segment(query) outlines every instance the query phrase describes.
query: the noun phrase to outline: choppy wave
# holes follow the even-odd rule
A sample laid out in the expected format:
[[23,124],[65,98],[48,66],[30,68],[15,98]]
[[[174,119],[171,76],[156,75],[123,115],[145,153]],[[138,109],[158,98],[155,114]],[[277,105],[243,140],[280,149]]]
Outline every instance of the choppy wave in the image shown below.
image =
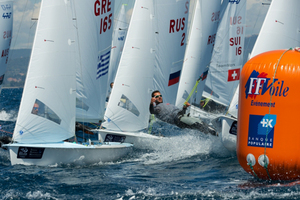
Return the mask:
[[[34,166],[10,165],[8,150],[0,149],[0,184],[1,190],[0,199],[117,199],[121,200],[138,199],[300,199],[300,182],[275,182],[261,181],[246,173],[239,164],[237,157],[226,150],[219,137],[204,134],[198,131],[186,129],[180,129],[175,126],[157,122],[153,124],[153,132],[166,136],[162,140],[154,141],[147,144],[152,148],[146,149],[136,149],[130,154],[117,162],[99,163],[92,165],[55,165],[43,167]],[[5,91],[5,99],[1,93],[0,100],[0,124],[3,130],[13,132],[21,95],[15,91]]]
[[2,110],[1,112],[0,110],[0,120],[3,121],[16,121],[17,117],[17,112],[13,110],[7,112],[7,111]]

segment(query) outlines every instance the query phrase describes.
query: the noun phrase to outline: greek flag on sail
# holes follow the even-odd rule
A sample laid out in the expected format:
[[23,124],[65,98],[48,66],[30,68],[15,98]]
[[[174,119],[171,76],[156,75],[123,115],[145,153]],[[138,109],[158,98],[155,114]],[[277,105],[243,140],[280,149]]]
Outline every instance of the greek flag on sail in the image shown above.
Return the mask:
[[102,76],[106,75],[108,72],[110,57],[110,49],[108,52],[104,53],[103,54],[98,56],[98,57],[97,74],[96,79],[100,78]]

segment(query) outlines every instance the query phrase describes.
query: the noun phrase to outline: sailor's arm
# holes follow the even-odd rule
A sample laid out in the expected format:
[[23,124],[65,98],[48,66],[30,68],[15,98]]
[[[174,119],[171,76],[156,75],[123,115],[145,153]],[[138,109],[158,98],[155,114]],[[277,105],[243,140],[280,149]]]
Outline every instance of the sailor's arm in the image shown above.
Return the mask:
[[153,114],[158,114],[160,110],[155,108],[155,100],[157,100],[153,97],[152,99],[151,97],[151,102],[149,108],[150,113]]
[[151,114],[154,114],[154,105],[151,103],[150,102],[149,110]]
[[185,102],[183,106],[183,109],[182,110],[185,115],[187,108],[188,107],[190,106],[190,103],[189,102]]

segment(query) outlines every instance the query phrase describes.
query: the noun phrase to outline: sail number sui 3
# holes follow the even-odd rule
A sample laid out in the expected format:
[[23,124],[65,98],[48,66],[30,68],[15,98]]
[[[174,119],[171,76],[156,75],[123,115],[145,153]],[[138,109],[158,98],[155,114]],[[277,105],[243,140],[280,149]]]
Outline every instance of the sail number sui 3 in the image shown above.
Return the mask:
[[94,4],[94,12],[95,16],[97,16],[101,15],[102,17],[100,21],[100,34],[104,33],[111,28],[112,24],[112,13],[108,14],[110,15],[102,16],[105,15],[107,13],[111,12],[111,4],[111,0],[96,0]]

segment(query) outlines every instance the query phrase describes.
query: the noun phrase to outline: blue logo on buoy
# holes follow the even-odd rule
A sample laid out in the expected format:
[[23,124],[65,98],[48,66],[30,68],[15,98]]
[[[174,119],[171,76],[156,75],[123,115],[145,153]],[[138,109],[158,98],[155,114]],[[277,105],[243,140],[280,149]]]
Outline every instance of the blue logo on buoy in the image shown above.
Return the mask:
[[274,115],[266,114],[260,122],[260,124],[258,126],[258,135],[262,135],[266,136],[268,134],[273,130],[275,125],[276,125],[276,117],[277,119],[276,115]]
[[248,146],[261,147],[273,148],[274,138],[274,131],[276,123],[277,116],[276,115],[266,114],[265,116],[259,115],[250,115],[249,118],[248,139]]

